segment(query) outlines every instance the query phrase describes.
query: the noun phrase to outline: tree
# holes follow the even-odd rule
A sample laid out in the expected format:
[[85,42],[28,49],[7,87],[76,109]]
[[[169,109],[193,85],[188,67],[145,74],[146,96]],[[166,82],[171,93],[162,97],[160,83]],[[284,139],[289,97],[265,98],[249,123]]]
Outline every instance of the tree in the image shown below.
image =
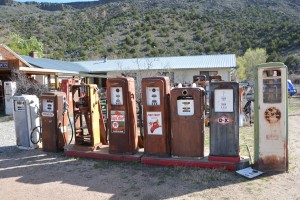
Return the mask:
[[265,63],[268,57],[267,53],[266,55],[266,50],[261,48],[258,48],[254,50],[250,48],[249,48],[242,57],[238,57],[237,59],[237,63],[238,67],[235,74],[236,78],[236,80],[240,81],[244,81],[245,80],[249,82],[253,80],[254,79],[253,75],[254,75],[255,66],[261,63]]
[[39,57],[42,57],[44,48],[44,46],[42,42],[39,42],[35,36],[31,36],[29,39],[25,39],[20,36],[20,35],[13,33],[12,32],[9,36],[9,37],[12,42],[7,45],[11,48],[11,49],[19,54],[24,55],[29,55],[29,53],[33,51],[38,52]]
[[289,74],[298,73],[300,72],[300,59],[299,59],[292,55],[289,55],[286,59],[284,63],[286,63],[284,64],[288,67],[289,73]]

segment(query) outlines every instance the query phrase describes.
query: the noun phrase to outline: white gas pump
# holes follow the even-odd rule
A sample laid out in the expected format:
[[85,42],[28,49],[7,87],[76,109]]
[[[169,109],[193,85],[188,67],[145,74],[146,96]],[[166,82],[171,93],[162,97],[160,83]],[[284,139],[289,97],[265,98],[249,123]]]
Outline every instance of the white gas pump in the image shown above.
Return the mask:
[[15,96],[12,98],[13,104],[13,112],[15,124],[16,138],[16,142],[18,147],[20,148],[31,149],[36,148],[39,146],[37,145],[32,143],[32,141],[37,142],[39,139],[40,134],[39,131],[41,129],[36,129],[36,132],[32,134],[34,128],[40,126],[39,115],[38,117],[39,104],[39,100],[37,96],[33,95],[24,95],[20,96]]
[[287,85],[287,67],[282,63],[265,63],[257,66],[256,70],[255,107],[255,155],[254,153],[255,166],[258,170],[267,171],[288,171],[288,121],[287,98],[287,94],[288,90]]
[[5,111],[6,115],[13,115],[13,102],[12,98],[14,95],[16,91],[16,82],[8,81],[6,82],[4,82],[4,87],[5,103]]

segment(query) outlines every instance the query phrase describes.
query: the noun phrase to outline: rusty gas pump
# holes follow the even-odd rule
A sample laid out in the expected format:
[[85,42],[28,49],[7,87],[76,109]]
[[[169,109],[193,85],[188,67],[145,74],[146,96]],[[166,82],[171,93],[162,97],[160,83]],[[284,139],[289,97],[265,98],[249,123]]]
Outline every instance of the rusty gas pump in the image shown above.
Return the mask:
[[144,151],[146,154],[150,154],[166,156],[170,156],[170,138],[169,105],[170,85],[170,81],[168,77],[148,77],[142,79],[142,92],[143,112],[144,134]]
[[89,150],[95,150],[102,145],[100,138],[100,127],[99,118],[100,120],[99,111],[99,104],[98,89],[97,85],[93,84],[86,84],[82,85],[72,85],[73,105],[73,110],[75,139],[75,143],[74,148],[84,149]]
[[171,90],[171,105],[170,103],[171,111],[171,142],[172,156],[195,157],[204,157],[204,128],[205,98],[205,92],[203,88],[199,87],[184,87],[182,88],[175,88]]
[[109,153],[133,154],[137,151],[138,147],[137,124],[135,92],[135,88],[134,79],[129,77],[118,77],[114,78],[107,78],[107,94],[108,116],[109,142]]
[[73,105],[72,90],[72,86],[75,85],[79,85],[79,79],[77,78],[73,78],[71,79],[62,79],[61,83],[61,87],[60,90],[66,93],[66,96],[67,102],[69,106],[69,114],[72,114],[73,112]]
[[196,86],[205,88],[206,84],[206,76],[204,75],[194,75],[193,78],[193,83],[196,83]]
[[68,143],[68,126],[67,109],[66,94],[63,92],[49,92],[43,93],[40,97],[40,102],[42,130],[42,145],[43,151],[50,152],[57,152],[63,150]]

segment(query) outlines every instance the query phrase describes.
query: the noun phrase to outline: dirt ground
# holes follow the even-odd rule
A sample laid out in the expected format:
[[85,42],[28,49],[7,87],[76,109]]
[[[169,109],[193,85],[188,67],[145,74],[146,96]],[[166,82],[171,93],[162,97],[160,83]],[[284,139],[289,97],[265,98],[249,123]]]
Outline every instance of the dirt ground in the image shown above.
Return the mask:
[[[268,173],[251,180],[245,178],[231,171],[211,169],[198,169],[179,167],[170,168],[142,165],[139,163],[126,163],[100,160],[66,157],[64,153],[48,153],[44,152],[40,149],[32,150],[13,150],[4,152],[0,150],[0,199],[65,199],[63,200],[85,199],[192,199],[300,199],[300,139],[299,134],[300,108],[299,111],[289,113],[289,172],[285,173]],[[4,128],[0,121],[1,129]]]

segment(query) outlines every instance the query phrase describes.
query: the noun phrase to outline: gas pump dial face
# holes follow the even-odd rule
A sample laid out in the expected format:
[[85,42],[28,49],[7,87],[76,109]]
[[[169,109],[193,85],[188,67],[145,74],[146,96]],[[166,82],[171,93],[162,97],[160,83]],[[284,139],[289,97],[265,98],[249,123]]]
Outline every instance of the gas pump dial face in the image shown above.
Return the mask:
[[111,93],[111,104],[114,105],[123,105],[123,96],[122,87],[112,87],[110,91]]
[[160,88],[158,87],[147,87],[146,89],[147,105],[150,106],[159,106],[160,104]]
[[47,99],[49,100],[45,99],[43,101],[43,111],[46,112],[53,112],[54,110],[54,104],[53,100],[51,100]]
[[24,111],[25,109],[25,101],[23,101],[17,100],[19,101],[15,101],[15,111]]
[[215,112],[233,112],[233,90],[231,89],[216,89],[215,92]]

